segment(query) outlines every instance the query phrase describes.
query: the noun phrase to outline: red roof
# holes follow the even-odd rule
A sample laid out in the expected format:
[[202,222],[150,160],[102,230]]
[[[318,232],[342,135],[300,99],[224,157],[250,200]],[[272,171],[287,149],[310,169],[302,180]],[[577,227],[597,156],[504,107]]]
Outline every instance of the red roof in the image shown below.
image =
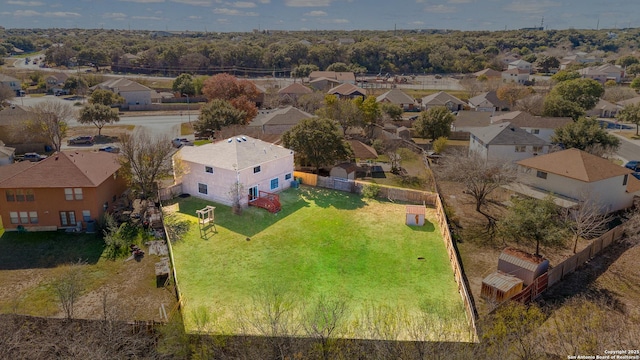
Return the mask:
[[2,167],[2,175],[0,175],[0,188],[48,188],[71,187],[97,187],[116,172],[121,166],[115,154],[102,152],[75,151],[77,152],[62,152],[54,154],[42,161],[28,165],[24,163],[18,163]]

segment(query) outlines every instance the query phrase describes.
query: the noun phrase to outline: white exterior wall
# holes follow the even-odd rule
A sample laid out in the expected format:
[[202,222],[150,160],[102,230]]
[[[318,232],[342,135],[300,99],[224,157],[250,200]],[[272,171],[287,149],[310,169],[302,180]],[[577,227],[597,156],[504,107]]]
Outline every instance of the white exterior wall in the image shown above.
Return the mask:
[[[288,188],[293,178],[294,162],[292,153],[290,156],[284,157],[260,164],[261,172],[253,174],[253,167],[248,168],[237,171],[213,167],[213,173],[207,173],[204,165],[182,160],[188,172],[182,176],[183,192],[204,199],[230,206],[232,205],[232,197],[229,193],[234,189],[234,184],[239,180],[243,187],[241,197],[241,206],[247,206],[248,202],[249,188],[258,185],[258,190],[270,192],[278,192]],[[199,193],[198,183],[207,184],[207,194],[203,194]],[[278,177],[278,188],[271,190],[271,180]],[[291,174],[291,179],[285,180],[285,174]]]
[[598,203],[607,208],[608,211],[615,211],[627,208],[633,204],[633,199],[634,195],[626,192],[626,185],[623,185],[624,176],[619,176],[595,182],[588,183],[550,173],[546,173],[548,178],[544,179],[537,177],[537,170],[523,167],[520,168],[524,173],[521,179],[523,183],[563,196],[578,200],[588,197]]
[[[528,132],[545,141],[550,143],[551,142],[551,138],[554,134],[556,130],[544,128],[540,128],[520,127],[523,129]],[[540,132],[538,134],[534,134],[532,130],[536,129]]]
[[488,148],[477,138],[472,134],[470,136],[469,150],[470,152],[474,152],[480,156],[481,158],[486,160],[488,155]]
[[151,104],[151,92],[147,90],[148,91],[130,91],[119,93],[125,99],[125,103],[129,105],[147,105]]

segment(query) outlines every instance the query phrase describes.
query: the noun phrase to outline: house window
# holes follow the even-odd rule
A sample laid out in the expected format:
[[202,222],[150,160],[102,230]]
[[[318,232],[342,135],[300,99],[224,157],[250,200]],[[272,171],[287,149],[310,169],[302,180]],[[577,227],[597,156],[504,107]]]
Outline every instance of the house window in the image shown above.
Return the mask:
[[623,186],[626,186],[627,184],[628,178],[628,174],[625,174],[623,180]]
[[209,166],[205,166],[205,172],[207,173],[211,173],[212,175],[213,171],[213,167]]
[[536,154],[541,153],[542,151],[542,146],[533,146],[533,153]]
[[19,222],[18,212],[10,212],[10,220],[11,224],[18,224]]
[[15,200],[15,194],[14,190],[6,190],[5,193],[6,197],[6,201],[9,202],[14,202]]
[[526,146],[521,145],[517,145],[515,148],[515,152],[521,153],[526,151]]
[[60,214],[61,225],[64,226],[72,226],[76,225],[75,212],[71,211],[61,211]]
[[285,180],[290,180],[292,177],[292,175],[293,174],[289,173],[285,175]]
[[531,133],[535,135],[539,134],[540,132],[540,130],[538,129],[532,129]]
[[65,196],[65,200],[73,200],[73,189],[71,188],[65,188],[64,190]]
[[22,212],[19,212],[20,218],[20,222],[23,224],[28,224],[29,222],[28,212],[24,211],[20,211]]
[[202,194],[208,194],[208,189],[206,184],[198,183],[198,192]]
[[278,188],[279,186],[279,179],[277,178],[275,178],[270,181],[270,189],[273,190]]
[[20,202],[24,202],[25,201],[25,197],[24,190],[20,189],[19,189],[17,190],[16,191],[16,201]]
[[259,173],[261,171],[261,167],[259,166],[257,166],[253,168],[253,173]]
[[543,179],[547,179],[547,173],[542,171],[537,171],[536,176],[537,177]]
[[89,210],[84,210],[82,211],[83,221],[86,221],[84,222],[91,220],[91,214]]
[[76,200],[81,200],[83,199],[83,195],[82,188],[74,188],[74,195]]
[[38,215],[36,211],[30,211],[29,214],[30,223],[33,224],[37,224],[38,222]]
[[35,199],[34,190],[32,189],[26,189],[25,192],[26,201],[33,202]]

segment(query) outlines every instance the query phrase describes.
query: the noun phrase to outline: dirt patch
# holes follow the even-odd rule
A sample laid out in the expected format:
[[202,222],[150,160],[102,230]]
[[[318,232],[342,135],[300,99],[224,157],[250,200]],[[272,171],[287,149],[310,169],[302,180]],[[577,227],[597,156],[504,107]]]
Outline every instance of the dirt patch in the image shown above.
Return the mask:
[[108,126],[104,127],[101,131],[101,135],[98,137],[98,129],[94,126],[82,126],[72,127],[67,130],[67,138],[70,138],[78,136],[94,136],[94,140],[96,144],[110,143],[117,141],[117,140],[121,134],[131,132],[134,130],[135,126],[131,125],[115,125],[113,126]]

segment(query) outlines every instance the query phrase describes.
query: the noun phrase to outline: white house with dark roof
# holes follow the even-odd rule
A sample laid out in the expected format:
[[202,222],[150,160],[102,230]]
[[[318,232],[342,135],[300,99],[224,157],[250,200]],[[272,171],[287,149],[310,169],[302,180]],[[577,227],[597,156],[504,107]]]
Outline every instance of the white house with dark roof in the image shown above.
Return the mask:
[[402,107],[404,111],[409,111],[416,110],[417,105],[416,100],[401,90],[397,89],[393,89],[378,96],[375,100],[379,103],[389,103],[400,106]]
[[503,83],[511,83],[524,84],[528,82],[530,75],[530,71],[526,70],[516,69],[518,68],[512,68],[502,72],[502,79]]
[[551,137],[555,134],[555,130],[568,124],[573,123],[573,120],[569,117],[549,117],[535,116],[523,111],[513,111],[503,114],[496,115],[491,117],[491,123],[495,124],[497,123],[508,122],[513,125],[517,126],[547,142],[551,142]]
[[134,81],[124,78],[114,78],[116,79],[111,79],[94,86],[90,88],[91,90],[102,89],[111,91],[121,96],[125,99],[125,104],[130,105],[150,105],[152,102],[152,93],[155,91]]
[[260,132],[264,134],[282,134],[290,129],[304,119],[313,117],[313,115],[291,106],[286,107],[268,112],[261,113],[252,120],[248,127],[251,128],[256,128],[260,129]]
[[540,189],[557,196],[573,199],[577,202],[588,198],[595,203],[602,205],[605,211],[617,211],[632,206],[634,197],[640,195],[640,181],[631,175],[633,171],[622,166],[617,165],[608,160],[577,149],[565,150],[522,160],[517,162],[519,166],[519,182],[536,189]]
[[294,163],[294,152],[283,147],[246,136],[240,136],[201,146],[184,146],[174,156],[174,161],[179,158],[184,165],[185,171],[181,178],[183,192],[204,199],[231,206],[233,202],[232,190],[237,189],[236,184],[240,184],[239,188],[242,192],[239,197],[241,206],[248,206],[249,197],[256,198],[261,190],[272,193],[289,188],[293,179]]
[[508,64],[508,70],[512,69],[523,70],[528,71],[526,72],[531,73],[533,66],[531,63],[521,59],[520,59],[513,61]]
[[620,65],[606,64],[592,67],[588,67],[580,69],[578,71],[582,78],[587,78],[595,80],[603,84],[609,80],[613,80],[617,83],[619,83],[625,75],[625,71]]
[[470,138],[469,151],[477,154],[483,159],[493,161],[493,160],[506,161],[516,161],[539,155],[548,153],[549,149],[549,143],[526,131],[508,122],[504,122],[481,128],[471,129],[470,134]]
[[490,91],[478,95],[469,99],[468,103],[471,109],[477,111],[483,111],[487,112],[502,111],[509,108],[509,103],[503,100],[500,100],[497,96],[496,91]]

